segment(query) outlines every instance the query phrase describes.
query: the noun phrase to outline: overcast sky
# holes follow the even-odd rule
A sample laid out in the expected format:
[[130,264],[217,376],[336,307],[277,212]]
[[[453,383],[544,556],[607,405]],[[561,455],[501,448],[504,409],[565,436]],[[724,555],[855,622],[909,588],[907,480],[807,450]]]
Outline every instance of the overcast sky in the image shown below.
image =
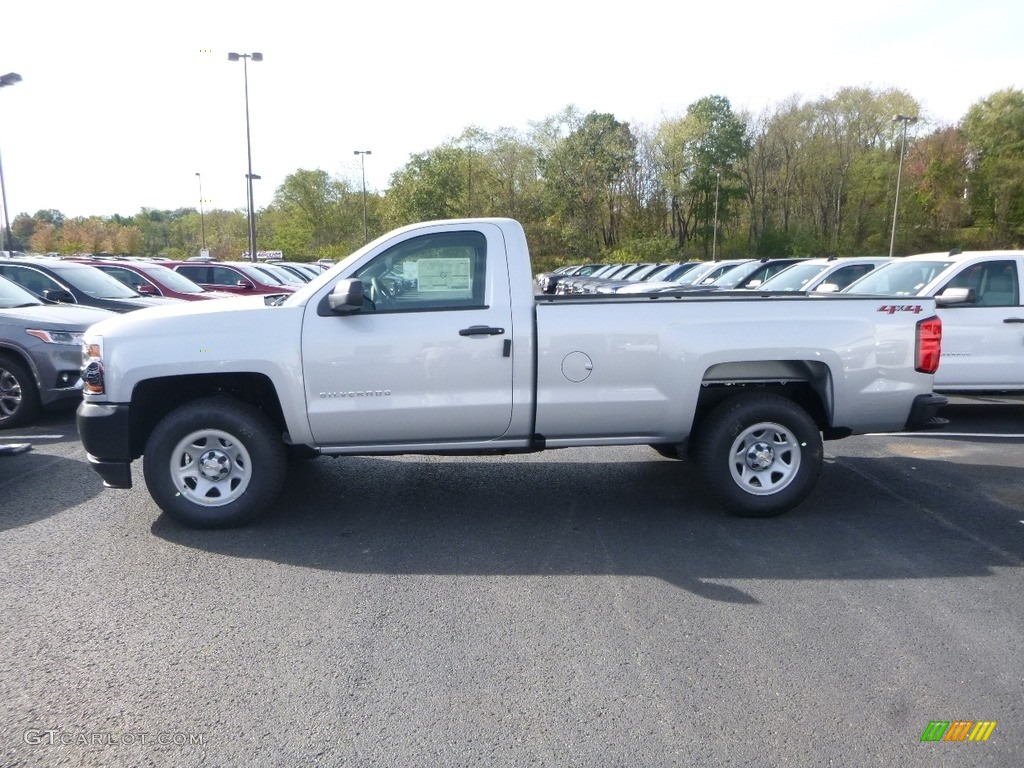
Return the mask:
[[227,61],[227,52],[262,52],[266,60],[248,65],[250,119],[256,208],[265,207],[285,177],[299,168],[320,169],[360,184],[360,164],[353,150],[372,150],[365,162],[368,189],[382,190],[412,154],[431,149],[474,125],[484,129],[525,128],[571,104],[639,125],[683,115],[690,102],[714,94],[727,97],[735,110],[761,111],[796,93],[807,101],[849,86],[904,89],[921,102],[924,116],[940,124],[956,124],[972,104],[1000,89],[1022,87],[1024,4],[1007,0],[860,0],[853,2],[733,0],[726,2],[643,0],[615,3],[526,0],[504,3],[457,0],[333,3],[328,0],[214,0],[153,3],[142,0],[11,0],[0,14],[0,74],[17,71],[24,80],[0,91],[0,155],[10,216],[55,208],[68,216],[134,214],[143,208],[198,207],[200,183],[206,208],[245,209],[247,170],[243,65]]

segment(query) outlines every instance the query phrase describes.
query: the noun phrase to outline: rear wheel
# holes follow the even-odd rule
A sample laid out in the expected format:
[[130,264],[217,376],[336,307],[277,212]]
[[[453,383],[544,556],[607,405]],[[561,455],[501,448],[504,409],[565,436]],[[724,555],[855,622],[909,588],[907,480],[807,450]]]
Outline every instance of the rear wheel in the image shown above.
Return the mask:
[[821,436],[817,426],[805,410],[788,399],[775,395],[742,395],[720,404],[704,421],[698,440],[697,456],[701,471],[712,492],[729,511],[742,516],[767,517],[778,515],[798,505],[813,489],[821,470],[823,453]]
[[20,361],[8,356],[0,356],[0,429],[12,428],[28,423],[36,417],[41,408],[40,399],[35,380],[26,366]]
[[279,431],[262,411],[250,405],[225,397],[213,397],[186,404],[168,414],[157,426],[147,441],[143,466],[148,490],[162,510],[184,525],[200,528],[224,528],[242,525],[253,520],[276,498],[283,484],[286,470],[286,455]]

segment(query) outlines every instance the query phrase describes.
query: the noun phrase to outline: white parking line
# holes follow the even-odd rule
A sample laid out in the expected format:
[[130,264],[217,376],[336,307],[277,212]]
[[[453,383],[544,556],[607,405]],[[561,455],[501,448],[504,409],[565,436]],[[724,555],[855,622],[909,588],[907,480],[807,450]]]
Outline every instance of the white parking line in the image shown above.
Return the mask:
[[66,437],[66,435],[9,435],[4,433],[0,433],[0,438],[6,439],[23,440],[52,439],[62,439]]

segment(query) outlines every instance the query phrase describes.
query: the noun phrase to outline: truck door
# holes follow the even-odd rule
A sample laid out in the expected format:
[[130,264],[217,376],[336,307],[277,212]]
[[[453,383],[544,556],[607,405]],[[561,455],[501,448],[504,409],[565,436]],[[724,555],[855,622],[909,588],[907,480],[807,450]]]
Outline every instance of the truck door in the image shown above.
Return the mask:
[[1024,384],[1024,309],[1021,305],[1019,265],[1017,258],[1004,258],[974,263],[966,266],[946,283],[939,292],[948,288],[969,288],[975,292],[975,302],[939,308],[938,313],[943,322],[942,352],[940,364],[935,376],[935,387],[1003,388],[1021,389]]
[[364,309],[348,316],[331,313],[324,297],[308,303],[302,336],[306,398],[312,434],[320,445],[383,445],[486,441],[503,436],[510,426],[513,388],[511,356],[512,320],[508,267],[504,242],[497,227],[484,224],[468,229],[450,225],[390,243],[347,276],[361,279],[364,289]]

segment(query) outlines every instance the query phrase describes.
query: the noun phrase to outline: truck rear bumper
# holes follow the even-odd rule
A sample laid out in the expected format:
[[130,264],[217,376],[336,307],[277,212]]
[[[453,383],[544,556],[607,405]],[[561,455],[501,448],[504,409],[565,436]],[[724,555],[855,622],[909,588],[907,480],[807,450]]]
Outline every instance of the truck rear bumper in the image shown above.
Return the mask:
[[105,486],[115,488],[132,488],[130,467],[132,458],[129,443],[129,405],[98,404],[82,402],[77,410],[76,421],[80,438],[90,464],[103,480]]
[[948,399],[942,395],[932,394],[915,396],[908,421],[905,426],[906,431],[917,431],[943,428],[948,424],[948,420],[937,415],[938,409],[948,403]]

